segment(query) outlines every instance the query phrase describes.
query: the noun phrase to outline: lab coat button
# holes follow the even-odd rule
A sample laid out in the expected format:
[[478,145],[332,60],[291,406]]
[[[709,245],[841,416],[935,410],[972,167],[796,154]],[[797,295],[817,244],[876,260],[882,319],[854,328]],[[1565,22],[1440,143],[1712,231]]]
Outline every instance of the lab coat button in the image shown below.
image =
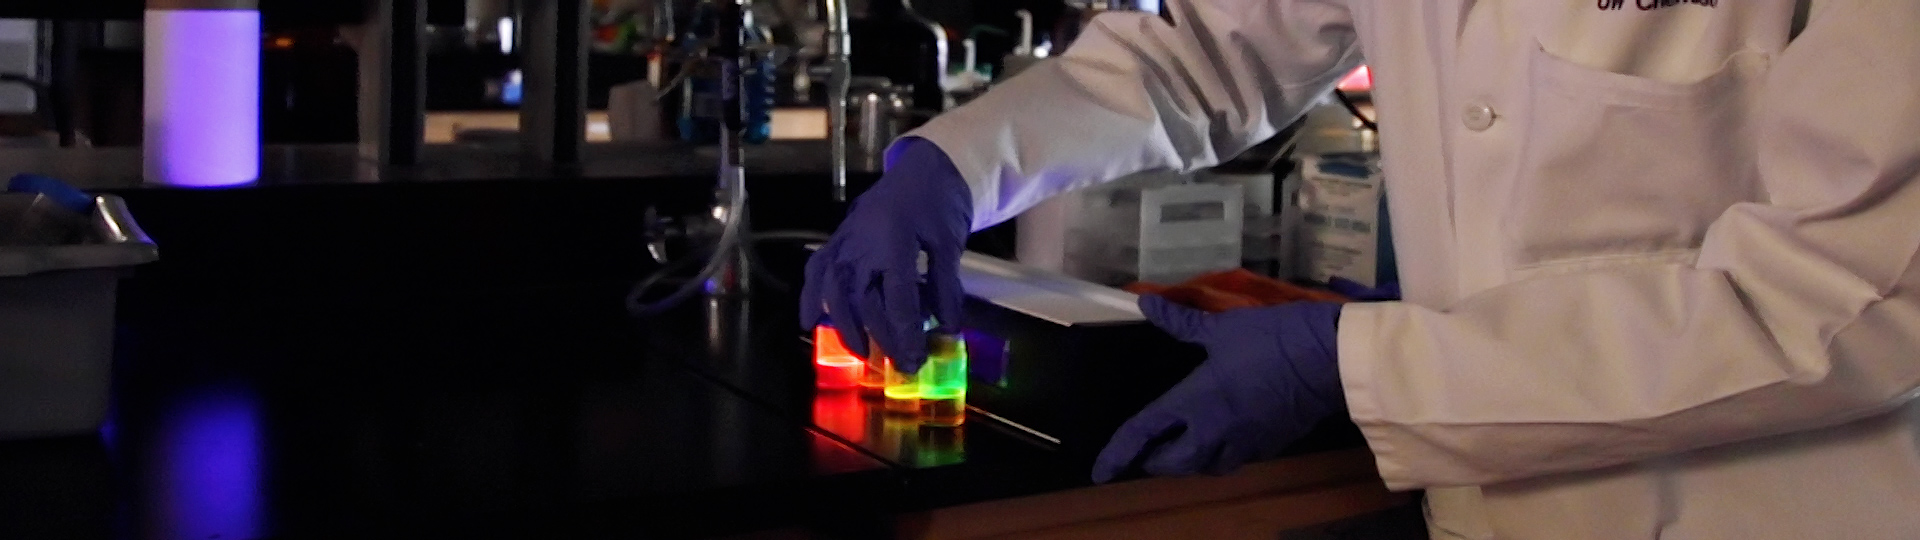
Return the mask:
[[1483,104],[1471,104],[1464,109],[1463,123],[1468,129],[1477,132],[1484,131],[1491,127],[1495,121],[1496,115],[1494,111],[1490,106]]

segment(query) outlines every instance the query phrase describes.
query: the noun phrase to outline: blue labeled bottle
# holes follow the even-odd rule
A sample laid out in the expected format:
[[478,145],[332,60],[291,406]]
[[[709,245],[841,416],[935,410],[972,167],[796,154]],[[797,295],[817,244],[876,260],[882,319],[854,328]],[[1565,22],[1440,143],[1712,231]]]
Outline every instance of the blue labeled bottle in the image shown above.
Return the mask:
[[[677,123],[681,140],[697,144],[716,144],[723,132],[722,119],[721,69],[718,63],[727,59],[710,59],[703,62],[690,62],[686,69],[690,70],[682,85],[682,108]],[[776,76],[775,56],[771,46],[755,39],[748,42],[745,51],[750,59],[740,73],[744,90],[741,101],[743,126],[742,141],[748,144],[764,143],[771,138],[771,113],[774,102],[774,88]],[[702,9],[696,14],[691,28],[712,28],[713,9],[710,4],[702,4]],[[689,35],[683,42],[690,44],[700,43],[697,36]]]

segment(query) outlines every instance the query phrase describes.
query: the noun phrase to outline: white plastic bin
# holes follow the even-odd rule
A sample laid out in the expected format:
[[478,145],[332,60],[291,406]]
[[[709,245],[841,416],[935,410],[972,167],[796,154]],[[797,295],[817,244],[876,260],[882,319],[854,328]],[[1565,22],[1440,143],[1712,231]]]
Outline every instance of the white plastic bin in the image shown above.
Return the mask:
[[[0,245],[0,440],[76,434],[96,430],[105,418],[108,404],[117,282],[129,267],[157,260],[157,247],[134,222],[121,199],[113,196],[98,196],[79,242],[60,245]],[[12,207],[17,214],[27,206],[0,204],[0,211]],[[3,197],[33,197],[9,193]]]

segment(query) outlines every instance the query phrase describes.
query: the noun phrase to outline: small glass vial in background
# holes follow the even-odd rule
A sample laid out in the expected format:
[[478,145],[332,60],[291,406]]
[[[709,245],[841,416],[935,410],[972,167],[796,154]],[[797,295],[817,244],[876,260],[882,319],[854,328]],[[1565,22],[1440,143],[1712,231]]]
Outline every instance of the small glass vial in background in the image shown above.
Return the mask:
[[924,425],[936,427],[954,427],[964,423],[966,407],[965,403],[968,370],[965,343],[959,335],[929,334],[927,362],[918,373],[920,414]]
[[823,323],[816,326],[813,338],[816,375],[816,386],[821,389],[832,390],[845,390],[859,387],[865,371],[865,361],[852,354],[844,344],[838,331],[828,323]]

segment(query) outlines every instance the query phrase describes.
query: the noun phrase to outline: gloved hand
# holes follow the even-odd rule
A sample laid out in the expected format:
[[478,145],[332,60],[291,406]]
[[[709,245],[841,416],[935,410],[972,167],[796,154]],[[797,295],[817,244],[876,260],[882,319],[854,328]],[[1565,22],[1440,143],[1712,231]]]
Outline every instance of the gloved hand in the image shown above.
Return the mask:
[[1151,475],[1225,474],[1250,461],[1273,457],[1329,416],[1346,409],[1336,361],[1336,326],[1341,307],[1336,303],[1300,302],[1210,314],[1177,305],[1157,295],[1142,295],[1138,304],[1149,320],[1178,339],[1205,346],[1209,357],[1192,373],[1120,427],[1096,460],[1092,480],[1103,484],[1136,467]]
[[[949,158],[930,141],[914,138],[901,141],[890,152],[888,169],[873,187],[856,199],[844,221],[825,246],[809,258],[801,299],[801,325],[808,331],[830,314],[834,325],[852,351],[865,357],[869,332],[900,370],[913,374],[924,363],[926,306],[941,325],[958,325],[964,293],[959,276],[959,265],[972,214],[970,190]],[[924,284],[916,265],[922,251],[927,255],[927,278]]]
[[1397,301],[1402,298],[1398,282],[1389,282],[1376,287],[1368,287],[1347,279],[1338,277],[1331,277],[1327,285],[1333,292],[1360,302]]

